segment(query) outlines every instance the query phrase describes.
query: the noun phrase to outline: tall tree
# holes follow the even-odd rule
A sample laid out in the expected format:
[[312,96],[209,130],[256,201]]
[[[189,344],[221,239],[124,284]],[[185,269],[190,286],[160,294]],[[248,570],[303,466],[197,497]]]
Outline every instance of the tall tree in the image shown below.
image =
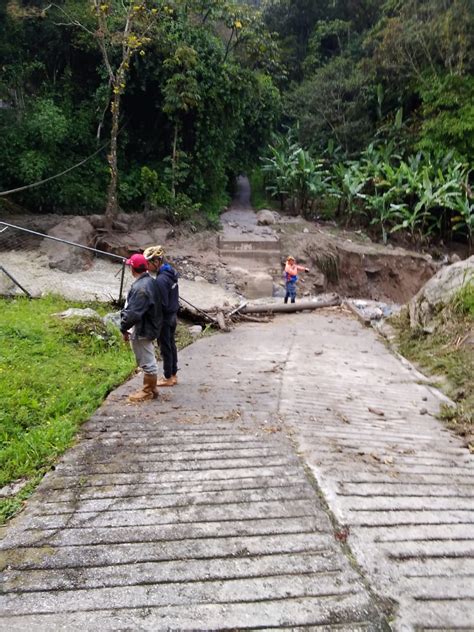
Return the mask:
[[159,10],[153,1],[145,0],[87,0],[94,19],[90,21],[76,1],[72,0],[66,7],[55,4],[49,5],[66,17],[68,25],[75,26],[89,34],[98,45],[108,79],[111,117],[110,147],[107,154],[110,176],[105,214],[109,226],[118,212],[118,187],[117,144],[120,122],[121,99],[126,87],[132,57],[138,54],[144,57],[146,45],[151,42],[150,34],[159,17]]

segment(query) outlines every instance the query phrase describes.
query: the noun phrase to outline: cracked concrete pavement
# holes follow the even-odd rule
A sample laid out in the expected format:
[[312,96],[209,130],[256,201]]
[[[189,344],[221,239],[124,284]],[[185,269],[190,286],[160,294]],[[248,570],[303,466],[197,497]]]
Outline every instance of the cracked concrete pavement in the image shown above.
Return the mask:
[[24,512],[4,529],[1,552],[0,630],[211,630],[238,629],[397,630],[474,629],[473,458],[435,418],[442,397],[408,365],[393,355],[372,331],[338,309],[277,317],[270,325],[246,324],[230,333],[203,338],[180,354],[180,384],[162,392],[161,400],[136,406],[125,404],[125,395],[138,384],[139,376],[120,387],[82,428],[80,439],[45,478]]

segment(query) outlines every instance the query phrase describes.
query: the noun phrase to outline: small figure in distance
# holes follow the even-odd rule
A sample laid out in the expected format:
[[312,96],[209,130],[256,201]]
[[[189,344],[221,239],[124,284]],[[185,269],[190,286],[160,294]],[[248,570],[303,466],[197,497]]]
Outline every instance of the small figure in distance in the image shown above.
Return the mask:
[[121,321],[120,328],[124,341],[129,341],[136,358],[137,365],[143,369],[143,388],[128,396],[129,402],[140,402],[157,398],[158,394],[157,384],[158,376],[158,366],[155,355],[154,340],[159,337],[162,320],[162,313],[160,297],[155,281],[148,273],[148,262],[142,254],[135,254],[125,261],[130,268],[134,280],[128,294],[125,306],[121,313]]
[[179,307],[179,297],[178,272],[165,260],[165,251],[161,245],[147,247],[143,253],[146,258],[151,272],[156,272],[156,284],[160,292],[163,314],[163,321],[159,340],[160,350],[163,362],[163,375],[158,381],[157,385],[161,387],[174,387],[178,382],[177,374],[178,370],[178,358],[175,337],[177,322],[177,315]]
[[298,272],[301,271],[309,272],[309,268],[303,266],[297,265],[296,261],[294,257],[290,255],[287,258],[284,274],[285,276],[286,292],[284,300],[284,303],[287,303],[289,297],[291,299],[291,303],[295,303],[296,297],[296,286],[298,279]]

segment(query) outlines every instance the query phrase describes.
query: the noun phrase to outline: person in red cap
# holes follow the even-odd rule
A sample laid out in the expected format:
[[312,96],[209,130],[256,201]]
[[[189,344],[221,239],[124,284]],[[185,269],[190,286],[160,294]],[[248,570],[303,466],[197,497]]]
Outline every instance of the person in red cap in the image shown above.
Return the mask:
[[160,334],[162,319],[162,311],[160,295],[155,280],[148,274],[148,260],[141,254],[134,254],[124,262],[130,266],[132,275],[135,279],[128,294],[125,306],[121,313],[121,322],[120,329],[125,341],[129,341],[136,358],[137,364],[142,368],[144,373],[142,389],[128,396],[130,402],[140,402],[158,397],[157,381],[158,377],[158,369],[153,342]]

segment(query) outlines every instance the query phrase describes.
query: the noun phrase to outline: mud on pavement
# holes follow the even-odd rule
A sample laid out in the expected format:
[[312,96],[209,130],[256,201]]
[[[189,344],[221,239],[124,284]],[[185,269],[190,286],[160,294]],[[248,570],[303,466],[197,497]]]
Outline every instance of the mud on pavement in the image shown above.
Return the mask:
[[472,596],[468,581],[472,568],[472,542],[466,534],[473,521],[467,483],[473,465],[457,441],[432,416],[440,403],[432,391],[386,350],[372,332],[340,313],[285,315],[269,325],[244,325],[230,334],[201,339],[181,353],[180,384],[163,393],[159,401],[136,406],[124,404],[124,396],[135,387],[134,379],[116,390],[83,428],[79,442],[46,477],[24,512],[9,524],[2,544],[1,563],[3,569],[0,628],[12,630],[143,630],[294,629],[375,630],[471,626]]

